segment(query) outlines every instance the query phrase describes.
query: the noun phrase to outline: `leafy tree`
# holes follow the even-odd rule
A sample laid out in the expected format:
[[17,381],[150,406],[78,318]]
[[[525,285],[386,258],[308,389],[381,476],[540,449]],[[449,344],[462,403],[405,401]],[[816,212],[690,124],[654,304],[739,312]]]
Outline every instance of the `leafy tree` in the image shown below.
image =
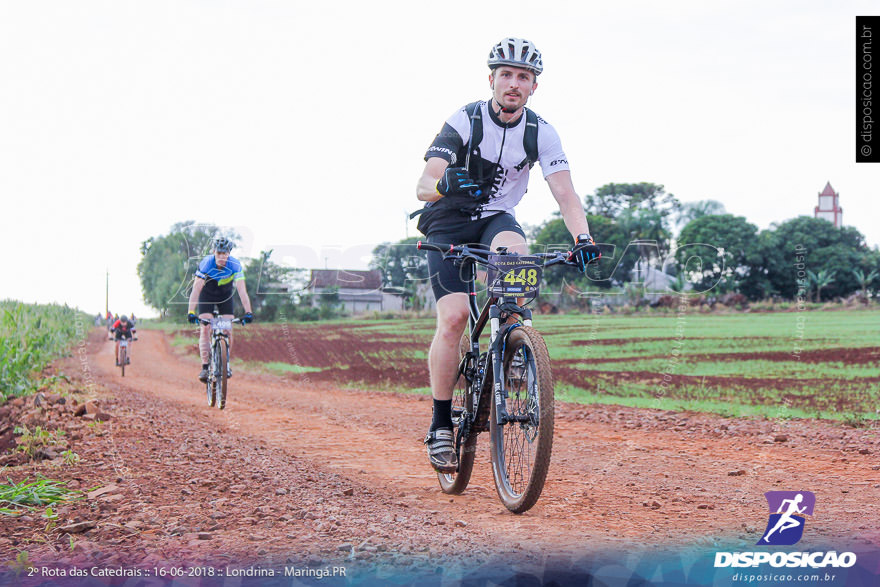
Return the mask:
[[[823,287],[828,297],[844,297],[861,288],[851,270],[855,268],[869,270],[876,256],[868,247],[863,236],[853,227],[838,228],[828,221],[805,216],[801,216],[773,226],[774,239],[781,258],[780,264],[768,273],[774,290],[787,299],[795,297],[798,285],[796,276],[802,271],[811,271],[815,274],[824,269],[827,274],[839,271],[833,282]],[[795,262],[800,257],[803,262]]]
[[[615,269],[626,248],[627,240],[619,226],[611,219],[602,216],[586,215],[592,236],[600,246],[603,256],[598,265],[592,264],[588,278],[573,271],[553,270],[544,272],[544,283],[558,292],[564,282],[583,286],[590,285],[605,288],[611,287],[612,279],[623,281],[623,272],[627,274],[632,264],[619,272]],[[558,211],[553,218],[538,226],[532,234],[531,252],[544,252],[558,250],[569,250],[574,242]]]
[[743,217],[724,214],[702,216],[688,223],[679,235],[676,259],[682,269],[689,261],[693,263],[695,256],[700,258],[699,268],[689,264],[685,270],[696,271],[696,287],[704,291],[714,287],[721,293],[728,291],[737,291],[752,299],[762,298],[765,289],[762,285],[764,274],[761,270],[760,263],[762,259],[758,247],[758,229]]
[[826,269],[820,269],[817,274],[810,271],[807,272],[811,281],[816,287],[816,301],[821,303],[821,293],[823,288],[834,282],[836,271],[829,271]]
[[868,295],[868,290],[870,283],[877,279],[880,274],[877,269],[873,269],[868,273],[860,269],[854,269],[852,271],[862,291],[862,296],[866,302]]
[[415,282],[426,280],[428,276],[427,255],[415,247],[420,237],[411,237],[395,243],[385,242],[375,247],[372,252],[372,257],[369,263],[369,268],[381,270],[383,280],[383,286],[401,288],[411,292],[415,290]]
[[234,240],[239,237],[233,233],[222,233],[215,225],[197,224],[193,220],[173,224],[168,234],[149,238],[141,244],[141,259],[137,268],[145,301],[160,312],[161,317],[172,315],[182,318],[186,314],[188,298],[194,274],[199,262],[203,256],[209,254],[211,242],[216,236],[224,236]]
[[771,229],[760,230],[757,237],[753,260],[751,265],[749,293],[744,293],[751,299],[763,299],[783,294],[778,290],[776,276],[781,272],[785,272],[789,280],[794,282],[795,293],[797,289],[796,275],[793,271],[792,263],[794,259],[786,259],[777,234]]
[[718,215],[727,213],[722,203],[715,200],[708,199],[687,203],[683,203],[677,213],[676,223],[679,227],[686,225],[693,220],[709,215]]
[[[274,321],[280,319],[286,321],[299,318],[299,310],[294,298],[296,289],[293,284],[303,270],[283,267],[270,260],[272,250],[260,252],[260,258],[248,260],[244,265],[246,279],[245,283],[255,316],[260,321]],[[239,298],[235,295],[236,314],[243,313],[243,309]]]
[[658,212],[665,219],[679,210],[681,205],[673,195],[666,193],[663,185],[645,182],[639,183],[610,183],[597,188],[595,194],[585,196],[586,213],[613,219],[626,211],[647,210]]
[[594,194],[585,196],[584,200],[587,213],[613,220],[622,234],[616,242],[614,280],[621,283],[632,279],[632,269],[637,265],[642,266],[645,259],[650,264],[657,265],[657,260],[664,257],[669,250],[672,220],[682,206],[673,195],[666,193],[663,185],[646,182],[636,183],[610,183],[597,188]]

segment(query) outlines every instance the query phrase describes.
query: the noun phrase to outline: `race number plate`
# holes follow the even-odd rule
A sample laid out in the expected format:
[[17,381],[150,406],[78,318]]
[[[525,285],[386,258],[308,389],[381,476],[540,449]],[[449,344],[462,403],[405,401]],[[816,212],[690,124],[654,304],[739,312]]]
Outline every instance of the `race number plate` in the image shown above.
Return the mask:
[[514,255],[501,255],[493,254],[488,257],[489,264],[488,277],[489,291],[491,295],[496,296],[536,297],[540,286],[542,274],[542,268],[537,257]]
[[212,320],[212,328],[219,330],[226,330],[231,329],[232,323],[230,319],[226,318],[217,318]]

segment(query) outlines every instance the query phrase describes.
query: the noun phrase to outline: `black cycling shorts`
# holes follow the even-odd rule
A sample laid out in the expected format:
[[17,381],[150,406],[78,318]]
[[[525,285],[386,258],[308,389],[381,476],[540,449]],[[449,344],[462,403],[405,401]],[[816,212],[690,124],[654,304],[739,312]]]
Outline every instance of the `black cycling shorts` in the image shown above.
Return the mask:
[[198,304],[198,314],[212,314],[216,306],[216,308],[220,315],[232,315],[234,311],[233,296],[230,291],[230,295],[224,299],[218,300],[210,296],[200,296]]
[[[428,233],[427,241],[443,244],[472,245],[488,250],[495,236],[504,231],[516,232],[525,238],[525,233],[514,217],[508,213],[500,213],[495,215],[474,221],[467,221],[456,227],[444,227]],[[456,266],[452,260],[444,260],[441,253],[428,250],[428,266],[432,289],[437,300],[450,293],[467,293],[467,276],[461,274],[463,266]]]

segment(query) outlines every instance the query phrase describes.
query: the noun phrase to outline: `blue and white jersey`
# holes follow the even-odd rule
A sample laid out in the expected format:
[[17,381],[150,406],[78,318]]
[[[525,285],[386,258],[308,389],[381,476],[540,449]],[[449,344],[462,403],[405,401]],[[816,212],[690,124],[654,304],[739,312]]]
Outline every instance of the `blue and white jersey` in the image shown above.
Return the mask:
[[242,265],[240,261],[233,257],[229,256],[224,267],[218,266],[214,255],[210,255],[203,258],[198,267],[195,273],[196,277],[200,278],[205,280],[205,285],[202,292],[212,297],[215,294],[220,294],[226,296],[231,295],[234,281],[241,280],[245,278]]

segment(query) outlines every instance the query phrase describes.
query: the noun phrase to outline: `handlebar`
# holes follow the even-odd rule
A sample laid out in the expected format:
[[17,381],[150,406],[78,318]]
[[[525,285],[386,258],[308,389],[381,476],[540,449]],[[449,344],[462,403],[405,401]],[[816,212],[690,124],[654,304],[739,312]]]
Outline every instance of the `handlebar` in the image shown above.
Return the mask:
[[[469,247],[468,245],[459,245],[435,243],[419,241],[416,246],[420,250],[434,251],[442,253],[447,257],[466,259],[471,259],[475,262],[482,265],[489,265],[488,256],[496,253],[486,249]],[[561,264],[578,267],[577,262],[571,260],[572,251],[554,251],[556,252],[538,253],[529,254],[526,256],[535,257],[543,261],[542,265],[545,267]]]
[[[199,323],[205,325],[209,325],[211,324],[211,320],[206,320],[199,317],[198,319]],[[242,318],[233,318],[230,322],[235,323],[242,324],[241,319]]]

